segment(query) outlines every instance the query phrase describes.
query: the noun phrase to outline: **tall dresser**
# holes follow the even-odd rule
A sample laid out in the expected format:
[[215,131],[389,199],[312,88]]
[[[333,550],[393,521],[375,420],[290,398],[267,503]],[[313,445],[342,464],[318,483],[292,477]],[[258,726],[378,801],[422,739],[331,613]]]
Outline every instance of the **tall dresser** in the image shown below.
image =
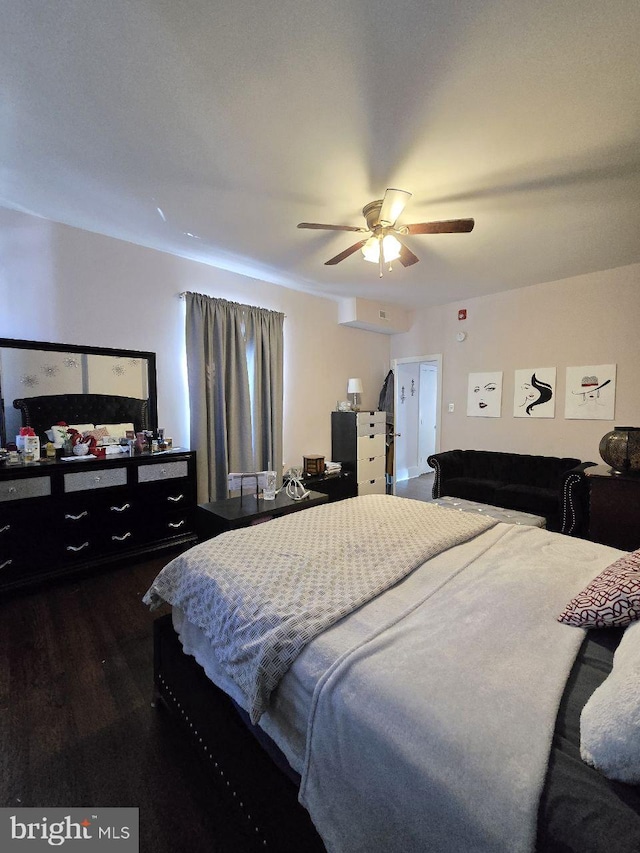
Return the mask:
[[187,547],[196,543],[195,521],[196,499],[195,453],[177,450],[169,453],[111,457],[79,461],[42,461],[38,464],[0,465],[0,591],[31,585],[47,579],[145,556],[173,547]]
[[332,412],[331,432],[332,436],[332,459],[342,463],[343,470],[352,472],[357,482],[357,495],[384,494],[386,490],[386,413],[382,411],[369,411],[365,412]]

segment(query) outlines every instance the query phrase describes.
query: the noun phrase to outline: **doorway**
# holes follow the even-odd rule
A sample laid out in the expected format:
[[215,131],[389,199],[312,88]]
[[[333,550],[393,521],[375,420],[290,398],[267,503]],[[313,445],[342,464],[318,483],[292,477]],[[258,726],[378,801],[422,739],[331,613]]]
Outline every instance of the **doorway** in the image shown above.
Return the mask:
[[442,356],[439,354],[396,359],[391,362],[394,375],[394,408],[395,416],[394,427],[392,491],[396,495],[396,483],[406,481],[432,471],[426,460],[430,454],[438,451],[440,446]]

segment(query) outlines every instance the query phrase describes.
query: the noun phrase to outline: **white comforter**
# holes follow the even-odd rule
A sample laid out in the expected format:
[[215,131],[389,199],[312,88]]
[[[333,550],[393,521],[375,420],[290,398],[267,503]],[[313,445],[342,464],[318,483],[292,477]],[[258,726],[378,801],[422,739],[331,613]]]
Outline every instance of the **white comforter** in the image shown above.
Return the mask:
[[[583,632],[556,622],[556,616],[572,596],[620,554],[616,550],[537,529],[500,524],[475,538],[433,557],[401,581],[316,637],[304,648],[279,686],[259,724],[271,735],[303,777],[300,795],[330,851],[405,852],[532,851],[537,811],[558,703]],[[173,614],[186,652],[194,654],[211,678],[246,706],[246,701],[216,660],[206,636],[176,609]]]
[[427,559],[494,526],[496,520],[469,514],[453,514],[431,504],[383,495],[368,495],[313,508],[244,530],[232,531],[199,545],[176,558],[157,576],[143,600],[153,607],[163,600],[180,607],[191,622],[204,629],[222,666],[240,688],[246,700],[252,722],[257,722],[268,706],[271,694],[306,644],[319,633],[399,581]]
[[318,679],[310,709],[300,799],[309,811],[330,852],[439,853],[517,853],[534,850],[538,802],[543,785],[558,705],[573,661],[584,636],[582,631],[555,621],[567,600],[619,554],[614,550],[533,528],[499,525],[471,543],[452,550],[447,556],[457,555],[456,565],[445,559],[433,561],[417,601],[333,661]]

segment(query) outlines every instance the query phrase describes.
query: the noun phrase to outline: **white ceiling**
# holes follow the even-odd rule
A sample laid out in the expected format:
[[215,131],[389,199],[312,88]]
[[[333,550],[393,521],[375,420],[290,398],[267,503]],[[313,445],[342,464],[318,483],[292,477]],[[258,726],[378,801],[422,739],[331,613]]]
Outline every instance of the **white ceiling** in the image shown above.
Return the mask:
[[[0,0],[0,204],[285,285],[332,296],[357,296],[412,306],[425,306],[640,262],[640,2],[625,0],[263,0]],[[323,262],[358,240],[356,233],[297,230],[300,221],[363,225],[362,205],[383,195],[386,186],[413,192],[400,223],[474,217],[473,233],[407,237],[421,262],[407,269],[397,264],[379,280],[376,267],[355,254],[335,267]]]

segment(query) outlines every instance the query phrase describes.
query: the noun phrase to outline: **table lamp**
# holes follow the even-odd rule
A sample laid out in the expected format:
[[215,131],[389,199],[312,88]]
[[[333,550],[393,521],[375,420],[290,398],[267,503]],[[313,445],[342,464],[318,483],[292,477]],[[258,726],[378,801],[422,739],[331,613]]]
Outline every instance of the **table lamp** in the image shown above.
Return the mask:
[[348,383],[347,392],[349,395],[353,395],[352,407],[354,411],[358,411],[358,395],[363,393],[362,382],[360,378],[349,378]]

